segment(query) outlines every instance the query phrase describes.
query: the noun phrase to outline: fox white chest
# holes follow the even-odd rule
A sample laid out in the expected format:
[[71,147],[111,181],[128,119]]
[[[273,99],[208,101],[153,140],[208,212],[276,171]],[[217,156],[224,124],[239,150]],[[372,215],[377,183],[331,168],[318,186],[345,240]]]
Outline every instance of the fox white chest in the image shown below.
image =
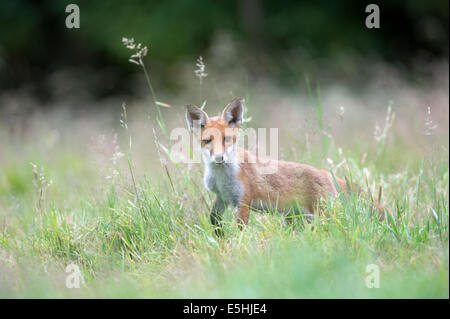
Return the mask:
[[239,207],[243,194],[243,186],[237,176],[239,172],[239,164],[231,163],[217,164],[209,163],[205,165],[205,172],[204,179],[205,185],[208,190],[213,192],[226,204],[235,207]]

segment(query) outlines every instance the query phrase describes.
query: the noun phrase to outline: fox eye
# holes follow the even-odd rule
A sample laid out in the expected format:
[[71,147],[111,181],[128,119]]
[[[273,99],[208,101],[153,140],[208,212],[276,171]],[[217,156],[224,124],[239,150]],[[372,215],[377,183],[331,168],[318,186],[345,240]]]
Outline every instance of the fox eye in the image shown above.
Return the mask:
[[205,144],[209,144],[211,141],[211,139],[203,139],[203,141]]
[[226,143],[231,141],[231,136],[225,136],[224,141]]

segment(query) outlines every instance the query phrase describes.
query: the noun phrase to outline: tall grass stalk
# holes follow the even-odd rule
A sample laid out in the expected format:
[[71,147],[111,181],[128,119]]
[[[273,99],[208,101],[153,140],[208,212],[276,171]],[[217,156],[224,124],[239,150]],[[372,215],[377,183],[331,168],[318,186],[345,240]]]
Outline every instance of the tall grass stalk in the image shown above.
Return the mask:
[[143,58],[147,55],[148,49],[140,43],[136,44],[133,37],[129,39],[124,37],[123,36],[122,41],[126,48],[132,50],[134,53],[130,56],[129,61],[130,62],[137,65],[141,67],[143,71],[155,105],[158,113],[157,121],[163,133],[167,140],[169,140],[164,119],[158,106],[166,107],[170,107],[170,104],[162,102],[157,99],[155,91],[151,82],[149,73],[144,63]]
[[315,94],[313,93],[308,75],[305,73],[305,81],[310,101],[316,112],[316,117],[320,132],[322,136],[322,144],[323,156],[326,156],[329,148],[329,133],[324,125],[323,112],[323,108],[321,98],[320,86],[317,83]]
[[376,154],[376,161],[382,163],[384,159],[384,155],[386,151],[386,145],[389,134],[389,132],[393,125],[395,118],[395,112],[393,112],[393,102],[389,101],[384,124],[382,128],[378,125],[375,126],[375,130],[374,135],[375,139],[378,143],[377,153]]
[[120,121],[121,125],[125,130],[127,134],[129,143],[128,142],[127,160],[129,171],[131,177],[134,190],[135,194],[135,198],[141,212],[142,212],[142,205],[138,189],[135,178],[133,169],[131,151],[132,153],[132,137],[130,132],[128,126],[126,106],[124,102],[122,105],[123,114],[122,112],[122,118]]
[[204,102],[203,97],[203,79],[207,77],[209,75],[205,72],[206,66],[203,60],[202,56],[200,56],[197,60],[196,64],[197,68],[195,71],[195,75],[199,78],[199,102],[201,106],[201,109],[205,109],[204,108],[206,104],[206,99]]

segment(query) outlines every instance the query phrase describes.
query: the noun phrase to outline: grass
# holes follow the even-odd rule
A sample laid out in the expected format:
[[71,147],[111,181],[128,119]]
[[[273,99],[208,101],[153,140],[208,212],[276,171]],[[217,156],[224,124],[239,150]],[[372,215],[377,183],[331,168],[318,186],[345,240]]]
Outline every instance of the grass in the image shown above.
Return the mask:
[[[171,183],[163,176],[143,176],[131,183],[125,178],[103,182],[101,196],[95,200],[81,190],[73,197],[56,190],[63,182],[57,178],[71,163],[70,157],[62,156],[54,159],[49,173],[53,183],[41,197],[42,183],[33,186],[32,168],[22,161],[2,170],[2,203],[8,203],[9,214],[4,215],[0,235],[2,275],[0,287],[0,297],[173,297],[312,298],[448,298],[448,164],[446,155],[442,155],[435,167],[426,167],[425,161],[417,170],[388,175],[378,169],[371,182],[384,180],[386,187],[385,198],[399,213],[399,221],[388,220],[383,222],[370,218],[368,204],[353,197],[342,200],[328,200],[324,203],[327,214],[318,218],[311,224],[304,224],[299,216],[288,227],[278,214],[252,214],[249,227],[239,232],[228,211],[225,238],[217,239],[210,225],[206,205],[200,198],[205,197],[206,203],[211,203],[210,195],[204,192],[199,170],[173,170],[172,175],[178,176]],[[81,268],[86,285],[79,289],[65,288],[65,267],[72,262]],[[380,289],[370,289],[365,286],[366,268],[370,263],[380,266]],[[362,181],[364,173],[356,158],[347,159],[354,180]]]
[[[389,218],[381,222],[371,217],[369,204],[355,196],[341,196],[323,201],[324,213],[309,223],[304,222],[302,216],[294,216],[289,224],[276,212],[251,214],[249,226],[240,232],[229,210],[225,214],[225,238],[217,238],[210,224],[208,212],[213,200],[202,184],[201,164],[192,167],[163,160],[166,142],[160,142],[155,134],[156,143],[160,143],[149,157],[145,151],[151,133],[136,134],[124,108],[119,140],[97,139],[96,144],[106,144],[106,151],[86,151],[85,132],[94,133],[92,129],[79,129],[63,121],[59,129],[65,132],[62,142],[47,151],[41,142],[47,135],[41,130],[34,130],[31,138],[18,150],[4,130],[0,136],[4,142],[0,155],[0,276],[0,298],[24,297],[179,298],[449,298],[449,212],[448,207],[449,187],[448,141],[430,135],[422,152],[411,151],[398,139],[388,144],[393,115],[390,108],[383,129],[378,129],[377,142],[364,151],[339,148],[326,121],[327,109],[317,88],[317,104],[313,105],[319,125],[319,143],[301,154],[291,151],[287,146],[299,149],[303,144],[300,138],[280,136],[285,147],[284,158],[330,169],[336,176],[346,176],[374,195],[382,185],[384,202],[399,215],[397,220]],[[65,284],[68,274],[65,270],[69,264],[78,265],[85,282],[79,289],[68,289]],[[380,288],[366,287],[367,267],[373,264],[380,268]],[[168,132],[158,107],[157,125],[165,137]],[[253,108],[247,113],[252,116],[264,115]],[[200,100],[204,99],[205,89],[200,82]],[[306,77],[311,102],[315,104],[309,82]],[[120,144],[125,145],[126,154],[121,153]],[[152,163],[146,170],[142,163]],[[101,155],[96,162],[94,152]]]

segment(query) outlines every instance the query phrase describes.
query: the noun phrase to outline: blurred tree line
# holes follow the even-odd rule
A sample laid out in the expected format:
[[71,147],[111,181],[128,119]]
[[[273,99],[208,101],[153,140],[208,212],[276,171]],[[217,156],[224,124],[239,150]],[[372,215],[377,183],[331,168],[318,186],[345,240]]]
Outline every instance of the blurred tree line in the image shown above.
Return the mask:
[[[369,29],[365,28],[366,7],[370,2],[345,0],[335,1],[306,1],[230,0],[226,1],[198,0],[153,1],[139,0],[116,1],[108,0],[96,1],[82,0],[72,1],[50,0],[33,1],[27,0],[1,0],[0,5],[0,90],[17,88],[28,83],[36,88],[36,94],[44,100],[51,95],[51,90],[45,88],[43,79],[56,70],[66,67],[76,68],[86,66],[104,73],[100,78],[112,83],[97,89],[98,96],[103,96],[119,90],[129,91],[126,75],[136,71],[136,67],[128,62],[129,51],[124,49],[121,42],[122,36],[133,37],[138,41],[148,45],[153,67],[163,69],[180,61],[191,60],[193,64],[196,58],[207,50],[219,31],[230,35],[240,44],[238,53],[239,63],[248,68],[253,76],[267,72],[288,85],[293,75],[308,66],[310,72],[323,66],[322,61],[338,61],[342,58],[354,59],[376,58],[408,69],[416,60],[427,61],[448,58],[448,0],[377,1],[381,14],[381,29]],[[68,30],[65,26],[66,13],[64,8],[71,2],[79,5],[81,16],[81,28]],[[164,77],[167,86],[174,85],[169,77]]]

